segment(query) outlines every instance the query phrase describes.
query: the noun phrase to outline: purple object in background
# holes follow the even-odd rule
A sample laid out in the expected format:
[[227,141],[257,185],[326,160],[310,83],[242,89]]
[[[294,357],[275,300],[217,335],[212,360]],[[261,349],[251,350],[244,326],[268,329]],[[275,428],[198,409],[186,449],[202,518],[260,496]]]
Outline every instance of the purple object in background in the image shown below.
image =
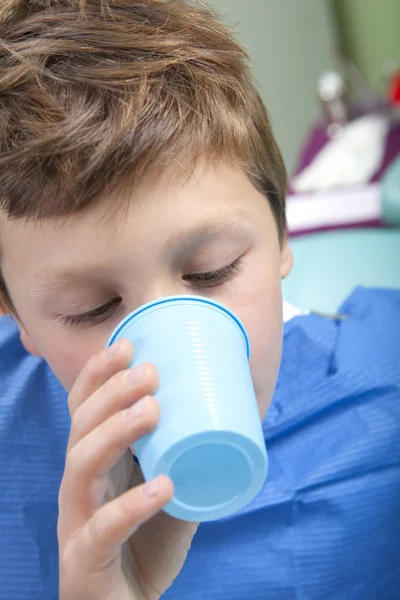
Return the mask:
[[[386,227],[387,225],[381,216],[364,218],[358,218],[352,221],[344,219],[341,223],[336,216],[334,220],[330,224],[316,225],[310,217],[310,224],[299,228],[291,229],[289,220],[289,234],[291,237],[330,230],[366,227]],[[310,164],[330,139],[326,131],[326,127],[323,122],[319,122],[311,131],[308,135],[299,155],[296,168],[293,175],[297,175]],[[374,183],[379,182],[389,166],[400,153],[400,121],[393,121],[388,132],[383,160],[381,165],[370,180],[369,183]],[[291,186],[289,190],[288,206],[290,202],[296,202],[296,196],[300,199],[308,196],[301,194],[296,194],[293,188]],[[343,191],[338,187],[337,194],[339,199]],[[360,194],[362,194],[362,188],[360,188]],[[337,193],[333,189],[331,193]],[[323,195],[321,201],[325,201]]]
[[[319,122],[312,130],[308,136],[303,147],[300,152],[296,169],[294,175],[298,174],[313,161],[316,156],[330,139],[327,135],[325,125]],[[381,167],[375,174],[371,180],[371,182],[379,181],[389,165],[400,152],[400,121],[393,123],[389,129],[384,157]]]

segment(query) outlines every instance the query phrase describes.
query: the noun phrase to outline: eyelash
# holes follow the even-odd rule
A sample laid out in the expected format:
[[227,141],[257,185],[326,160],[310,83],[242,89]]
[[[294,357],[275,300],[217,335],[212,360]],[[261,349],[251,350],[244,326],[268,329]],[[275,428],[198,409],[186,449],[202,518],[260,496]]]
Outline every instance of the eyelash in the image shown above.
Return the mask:
[[187,275],[183,277],[184,281],[194,284],[200,287],[215,287],[221,284],[226,281],[229,277],[236,273],[240,270],[241,262],[241,258],[239,258],[232,263],[218,270],[203,273],[199,273]]
[[[121,301],[121,298],[116,298],[89,312],[79,315],[62,315],[59,319],[64,325],[68,325],[73,327],[77,327],[87,325],[97,325],[107,320],[116,310]],[[222,284],[231,276],[239,271],[241,266],[241,258],[239,258],[232,263],[218,270],[209,272],[192,274],[184,276],[183,280],[199,287],[215,287]]]
[[87,325],[96,325],[101,323],[111,316],[116,309],[110,310],[120,304],[121,300],[120,298],[116,298],[97,308],[92,311],[79,315],[62,315],[59,320],[64,324],[76,327]]

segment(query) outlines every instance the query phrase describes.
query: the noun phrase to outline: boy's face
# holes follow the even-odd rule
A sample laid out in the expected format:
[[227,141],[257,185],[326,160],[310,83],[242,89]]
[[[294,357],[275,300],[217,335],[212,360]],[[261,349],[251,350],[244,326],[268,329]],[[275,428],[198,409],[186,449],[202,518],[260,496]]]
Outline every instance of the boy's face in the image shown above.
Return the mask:
[[18,315],[22,341],[29,352],[43,356],[68,392],[89,358],[104,347],[113,329],[127,314],[142,304],[163,296],[186,294],[202,295],[223,303],[237,314],[247,328],[251,345],[251,368],[261,416],[265,414],[274,388],[281,354],[282,322],[281,280],[291,269],[292,255],[286,243],[280,248],[276,224],[267,200],[258,192],[244,173],[238,167],[197,168],[190,178],[169,176],[157,182],[149,175],[132,193],[132,199],[126,211],[122,210],[114,219],[110,218],[110,197],[63,221],[47,220],[35,224],[1,218],[2,270]]

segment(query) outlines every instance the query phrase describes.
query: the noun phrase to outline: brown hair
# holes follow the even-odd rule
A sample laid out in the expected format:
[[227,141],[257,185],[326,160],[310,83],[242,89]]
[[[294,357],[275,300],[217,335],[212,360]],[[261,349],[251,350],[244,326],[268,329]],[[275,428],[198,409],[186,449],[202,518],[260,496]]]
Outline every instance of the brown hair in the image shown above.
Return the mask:
[[[286,173],[280,152],[275,142],[266,110],[252,81],[245,51],[209,9],[201,3],[187,0],[1,0],[0,15],[0,208],[10,218],[36,219],[68,216],[110,191],[132,185],[150,168],[165,168],[175,162],[189,169],[198,158],[234,161],[241,165],[254,183],[268,198],[282,239],[285,231]],[[0,298],[10,306],[6,285],[0,274]]]

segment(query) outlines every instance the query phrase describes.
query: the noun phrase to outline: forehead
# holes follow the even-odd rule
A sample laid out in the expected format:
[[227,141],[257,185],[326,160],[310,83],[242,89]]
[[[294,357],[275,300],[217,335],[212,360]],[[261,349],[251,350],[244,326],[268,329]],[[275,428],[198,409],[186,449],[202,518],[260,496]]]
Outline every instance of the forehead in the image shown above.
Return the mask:
[[[116,247],[142,254],[153,252],[155,247],[169,246],[175,244],[193,243],[199,240],[246,226],[246,222],[256,219],[258,213],[268,208],[268,202],[253,186],[245,174],[238,168],[225,166],[216,168],[199,167],[189,176],[174,177],[170,172],[167,177],[153,179],[149,176],[130,192],[129,200],[123,208],[118,197],[112,194],[78,213],[61,219],[47,219],[36,222],[8,219],[4,214],[0,216],[0,237],[2,241],[2,260],[33,263],[37,271],[49,263],[65,263],[67,258],[77,264],[90,262],[95,264],[101,258],[112,256]],[[116,211],[113,207],[122,207]]]

